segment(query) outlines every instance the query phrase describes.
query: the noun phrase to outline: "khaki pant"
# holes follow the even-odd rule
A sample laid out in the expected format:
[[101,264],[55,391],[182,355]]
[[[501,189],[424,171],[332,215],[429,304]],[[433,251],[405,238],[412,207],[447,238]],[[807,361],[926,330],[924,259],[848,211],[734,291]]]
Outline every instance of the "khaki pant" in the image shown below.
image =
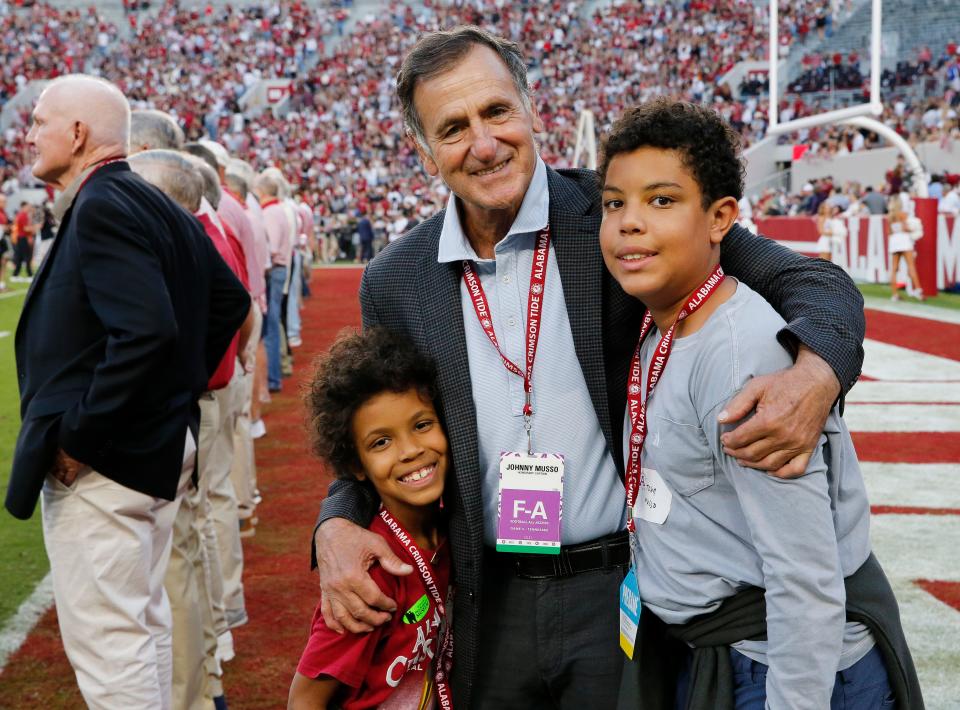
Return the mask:
[[216,434],[206,463],[200,462],[207,480],[207,490],[213,526],[215,530],[222,575],[224,608],[228,627],[233,628],[247,622],[242,582],[243,558],[241,540],[239,536],[239,515],[236,497],[231,478],[231,472],[234,456],[234,435],[237,417],[242,406],[245,386],[244,377],[241,368],[237,368],[228,386],[214,392],[219,408],[219,420]]
[[170,601],[173,618],[173,707],[177,710],[208,710],[213,707],[212,696],[222,694],[221,670],[215,656],[218,633],[226,630],[220,577],[219,550],[210,516],[206,487],[207,477],[205,469],[220,423],[219,405],[215,396],[207,392],[200,400],[201,416],[198,453],[198,487],[192,487],[184,497],[175,521],[170,562],[164,582]]
[[48,476],[42,492],[42,518],[45,544],[50,564],[61,639],[87,706],[100,710],[139,708],[172,709],[172,624],[170,606],[162,584],[171,551],[172,530],[181,498],[189,486],[196,447],[189,432],[177,498],[173,502],[134,491],[86,467],[70,487]]
[[[248,519],[253,517],[256,504],[255,499],[257,488],[257,477],[254,446],[254,441],[250,434],[251,419],[250,415],[254,388],[254,373],[241,373],[242,387],[239,393],[241,398],[234,431],[234,456],[230,476],[236,497],[239,519]],[[247,361],[253,363],[256,355],[262,323],[262,315],[258,309],[254,309],[255,319],[247,349]]]

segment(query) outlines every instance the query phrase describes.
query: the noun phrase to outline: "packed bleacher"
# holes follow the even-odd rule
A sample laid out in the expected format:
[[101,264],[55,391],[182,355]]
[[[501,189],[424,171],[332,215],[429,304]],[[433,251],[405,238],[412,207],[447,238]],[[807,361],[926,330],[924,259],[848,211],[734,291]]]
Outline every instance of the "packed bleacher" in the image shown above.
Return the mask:
[[[334,245],[323,257],[350,255],[349,235],[359,213],[371,213],[380,242],[395,235],[395,225],[424,217],[445,201],[446,189],[423,173],[415,152],[404,136],[392,80],[402,55],[423,32],[464,23],[477,24],[520,42],[530,63],[530,76],[537,106],[546,126],[539,148],[546,162],[559,167],[573,164],[579,111],[592,109],[602,133],[621,107],[666,93],[713,106],[740,132],[747,147],[766,135],[765,86],[754,77],[737,87],[720,80],[739,61],[765,59],[767,9],[762,3],[670,2],[649,6],[626,3],[597,5],[590,14],[575,2],[507,4],[499,0],[463,4],[431,1],[419,6],[388,1],[378,13],[357,10],[354,24],[345,30],[348,11],[335,2],[189,6],[168,2],[147,12],[128,2],[125,28],[116,28],[94,10],[62,10],[40,3],[27,10],[0,9],[4,41],[0,103],[30,80],[82,69],[116,81],[137,108],[154,108],[174,114],[188,138],[210,137],[258,168],[279,163],[316,211],[324,234],[346,235],[346,251]],[[957,138],[956,102],[960,99],[960,59],[953,44],[928,58],[922,51],[914,68],[898,67],[884,74],[886,85],[896,92],[882,119],[911,141]],[[782,121],[826,110],[823,89],[862,89],[861,59],[854,54],[824,58],[810,52],[780,109]],[[825,37],[850,6],[826,0],[782,3],[780,18],[781,55],[807,40]],[[854,152],[881,144],[875,135],[845,127],[829,125],[780,139],[809,144],[808,156]],[[285,116],[243,114],[242,97],[260,78],[291,78],[294,90]],[[0,146],[0,184],[29,183],[23,134],[30,106],[23,106]],[[933,93],[908,91],[905,83],[930,80]]]

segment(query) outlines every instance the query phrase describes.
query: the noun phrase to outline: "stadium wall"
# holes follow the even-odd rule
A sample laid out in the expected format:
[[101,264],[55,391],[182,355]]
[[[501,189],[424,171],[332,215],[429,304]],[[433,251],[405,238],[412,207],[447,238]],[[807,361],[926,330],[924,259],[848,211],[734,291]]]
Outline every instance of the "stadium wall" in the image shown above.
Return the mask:
[[[895,167],[899,150],[894,147],[886,147],[833,156],[811,155],[793,163],[791,167],[790,190],[795,193],[799,193],[803,185],[815,178],[831,176],[835,185],[856,181],[864,186],[871,184],[875,187],[883,185],[885,172]],[[960,146],[955,142],[931,142],[919,143],[915,148],[918,157],[927,173],[940,174],[945,172],[960,173]],[[874,176],[872,184],[864,179],[865,175]]]
[[[926,295],[933,295],[935,291],[957,286],[960,281],[960,218],[923,210],[918,203],[917,213],[924,225],[924,237],[916,243],[918,268]],[[858,281],[874,283],[889,283],[890,258],[888,252],[889,224],[883,215],[872,216],[847,219],[848,236],[834,248],[832,259]],[[769,217],[756,220],[758,232],[793,250],[808,256],[817,256],[818,233],[816,221],[813,217]]]

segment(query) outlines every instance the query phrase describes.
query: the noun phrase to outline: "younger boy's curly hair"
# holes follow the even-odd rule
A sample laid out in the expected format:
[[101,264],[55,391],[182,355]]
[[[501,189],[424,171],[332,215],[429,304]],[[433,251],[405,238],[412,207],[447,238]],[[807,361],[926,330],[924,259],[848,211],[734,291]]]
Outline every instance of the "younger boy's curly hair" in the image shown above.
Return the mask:
[[647,147],[675,150],[680,154],[682,162],[690,171],[701,189],[703,206],[706,210],[713,202],[729,195],[739,200],[742,196],[745,170],[740,157],[741,142],[739,136],[717,112],[707,107],[687,102],[662,97],[627,109],[622,113],[602,142],[599,172],[602,187],[610,162],[615,156]]
[[305,392],[304,398],[309,418],[311,443],[315,453],[330,464],[338,478],[354,479],[360,466],[352,425],[354,413],[368,400],[383,392],[403,392],[414,388],[432,402],[436,388],[436,366],[432,359],[420,352],[409,340],[378,326],[361,332],[349,330],[342,331],[328,352],[314,360],[315,372]]

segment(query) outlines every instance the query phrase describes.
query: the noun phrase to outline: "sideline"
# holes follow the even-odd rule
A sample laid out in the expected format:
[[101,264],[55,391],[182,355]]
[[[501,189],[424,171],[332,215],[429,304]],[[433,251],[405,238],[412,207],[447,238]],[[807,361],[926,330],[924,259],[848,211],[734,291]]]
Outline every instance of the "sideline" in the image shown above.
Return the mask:
[[42,616],[52,607],[54,601],[51,575],[49,571],[39,583],[29,597],[22,602],[17,611],[6,623],[0,633],[0,673],[4,669],[10,657],[19,649]]
[[864,296],[864,310],[874,310],[906,316],[955,324],[960,324],[960,310],[904,301],[894,302],[887,299],[870,296]]

